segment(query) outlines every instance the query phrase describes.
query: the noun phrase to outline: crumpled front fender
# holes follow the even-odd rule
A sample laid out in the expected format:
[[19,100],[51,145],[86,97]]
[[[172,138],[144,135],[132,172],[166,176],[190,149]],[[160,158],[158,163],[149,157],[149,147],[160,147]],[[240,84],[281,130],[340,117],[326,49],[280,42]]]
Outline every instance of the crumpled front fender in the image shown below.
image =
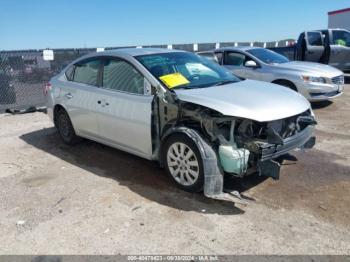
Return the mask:
[[[175,127],[168,129],[162,138],[163,142],[166,138],[175,133],[181,133],[187,135],[191,139],[192,139],[197,146],[201,155],[203,161],[204,181],[204,192],[205,196],[210,197],[218,196],[223,193],[223,173],[219,167],[217,155],[210,145],[194,130],[186,127]],[[161,159],[161,157],[158,158]],[[163,165],[163,163],[160,164]]]

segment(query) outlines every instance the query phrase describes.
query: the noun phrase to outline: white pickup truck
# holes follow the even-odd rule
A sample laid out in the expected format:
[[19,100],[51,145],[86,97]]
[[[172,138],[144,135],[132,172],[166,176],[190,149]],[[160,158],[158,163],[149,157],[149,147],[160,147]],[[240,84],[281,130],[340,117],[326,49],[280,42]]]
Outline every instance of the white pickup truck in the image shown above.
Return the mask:
[[300,34],[294,52],[294,60],[305,61],[317,62],[330,65],[335,67],[343,71],[350,71],[350,31],[343,29],[327,29],[321,30],[306,31]]

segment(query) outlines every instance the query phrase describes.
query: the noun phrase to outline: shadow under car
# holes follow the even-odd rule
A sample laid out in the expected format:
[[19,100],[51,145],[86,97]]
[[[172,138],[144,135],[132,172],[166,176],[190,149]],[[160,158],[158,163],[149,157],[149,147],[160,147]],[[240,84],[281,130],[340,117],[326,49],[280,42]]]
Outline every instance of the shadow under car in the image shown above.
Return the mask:
[[[203,209],[207,213],[233,215],[245,213],[232,202],[219,201],[207,198],[201,193],[199,194],[190,193],[180,190],[176,186],[166,174],[165,170],[159,168],[158,162],[153,162],[124,152],[89,140],[84,140],[84,142],[74,146],[69,146],[63,143],[59,135],[54,127],[35,131],[22,135],[20,138],[27,143],[43,151],[88,171],[96,175],[113,179],[123,186],[127,187],[132,191],[150,200],[158,203],[162,205],[185,211],[189,211],[202,212]],[[254,175],[250,175],[242,179],[224,177],[228,188],[242,193],[264,181],[267,178]]]

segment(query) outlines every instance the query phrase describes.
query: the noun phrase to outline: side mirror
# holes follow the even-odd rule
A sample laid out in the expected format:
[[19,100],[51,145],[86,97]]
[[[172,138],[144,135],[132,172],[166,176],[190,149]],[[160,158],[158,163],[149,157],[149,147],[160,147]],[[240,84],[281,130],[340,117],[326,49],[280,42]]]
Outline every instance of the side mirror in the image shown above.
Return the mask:
[[258,66],[256,62],[252,60],[248,60],[250,61],[246,61],[244,65],[246,67],[253,68],[257,68]]

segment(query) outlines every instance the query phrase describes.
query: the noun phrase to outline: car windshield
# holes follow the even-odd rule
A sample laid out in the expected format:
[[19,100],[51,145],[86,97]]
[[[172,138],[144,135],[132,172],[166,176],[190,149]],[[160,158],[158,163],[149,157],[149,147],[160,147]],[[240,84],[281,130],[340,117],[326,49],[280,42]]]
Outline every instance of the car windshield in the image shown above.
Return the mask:
[[222,85],[240,81],[240,79],[233,75],[231,72],[208,59],[203,58],[195,54],[187,52],[168,52],[170,53],[165,53],[137,56],[136,59],[147,68],[147,70],[163,84],[170,89],[177,88],[184,88],[188,89],[206,87],[217,85]]
[[258,49],[253,49],[246,51],[257,58],[263,62],[269,64],[279,64],[289,62],[289,60],[285,57],[281,55],[270,50],[261,48],[256,48]]

